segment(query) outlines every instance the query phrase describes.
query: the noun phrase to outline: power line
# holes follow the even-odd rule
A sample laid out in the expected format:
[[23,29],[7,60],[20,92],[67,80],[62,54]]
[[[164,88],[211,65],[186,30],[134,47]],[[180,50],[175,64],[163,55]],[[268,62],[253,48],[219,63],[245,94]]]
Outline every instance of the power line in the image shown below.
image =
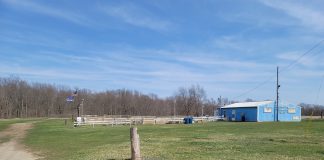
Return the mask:
[[[315,45],[305,52],[295,60],[279,71],[281,72],[288,69],[295,64],[301,59],[305,56],[310,53],[316,48],[321,45],[324,41],[324,39],[322,40],[315,44]],[[268,78],[264,81],[260,83],[256,86],[254,88],[250,89],[235,97],[233,99],[239,98],[257,89],[267,83],[271,80],[275,78],[272,76]]]
[[322,79],[320,86],[318,90],[315,104],[318,104],[319,95],[322,87],[322,85],[324,81],[324,76],[323,74]]
[[[299,62],[301,58],[302,58],[308,54],[312,52],[310,51],[312,51],[316,48],[322,43],[324,42],[324,39],[322,40],[316,44],[311,48],[295,60],[288,65],[279,71],[281,72],[285,70]],[[318,52],[316,52],[316,54],[319,53],[321,51],[323,50],[321,50]]]
[[258,85],[251,89],[246,91],[247,92],[244,92],[241,94],[233,98],[234,99],[239,98],[257,89],[267,83],[274,78],[272,76],[270,77],[263,82],[258,84]]

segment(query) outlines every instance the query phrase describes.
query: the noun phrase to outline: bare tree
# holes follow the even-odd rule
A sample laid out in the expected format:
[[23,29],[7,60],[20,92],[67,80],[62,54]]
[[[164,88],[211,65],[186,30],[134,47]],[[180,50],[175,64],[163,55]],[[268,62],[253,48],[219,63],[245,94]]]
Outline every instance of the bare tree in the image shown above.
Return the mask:
[[114,90],[109,90],[102,92],[95,92],[85,89],[78,89],[78,93],[73,102],[67,102],[66,98],[72,94],[75,90],[68,87],[41,83],[29,83],[16,77],[0,78],[0,118],[29,117],[49,117],[53,116],[58,117],[65,117],[77,114],[76,108],[83,98],[84,102],[83,114],[93,114],[102,115],[106,114],[113,115],[143,115],[153,116],[188,115],[193,115],[198,116],[202,114],[202,109],[204,109],[204,114],[212,114],[215,107],[215,103],[206,99],[206,94],[203,88],[198,85],[194,85],[185,89],[184,87],[179,88],[175,95],[167,98],[160,98],[154,94],[143,94],[137,91],[124,89]]
[[206,94],[203,88],[198,85],[194,85],[189,88],[185,88],[183,87],[179,88],[179,89],[175,96],[176,98],[176,105],[179,112],[177,113],[181,114],[188,115],[193,115],[198,116],[202,114],[202,108],[206,99]]

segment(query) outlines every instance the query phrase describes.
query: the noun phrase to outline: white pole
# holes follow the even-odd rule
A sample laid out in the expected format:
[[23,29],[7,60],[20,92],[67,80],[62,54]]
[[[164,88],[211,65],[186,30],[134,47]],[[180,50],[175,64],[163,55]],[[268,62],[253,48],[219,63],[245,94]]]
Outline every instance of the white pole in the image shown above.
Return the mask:
[[140,139],[138,134],[137,133],[137,128],[135,127],[131,127],[130,130],[131,147],[131,159],[134,160],[141,160],[140,149]]

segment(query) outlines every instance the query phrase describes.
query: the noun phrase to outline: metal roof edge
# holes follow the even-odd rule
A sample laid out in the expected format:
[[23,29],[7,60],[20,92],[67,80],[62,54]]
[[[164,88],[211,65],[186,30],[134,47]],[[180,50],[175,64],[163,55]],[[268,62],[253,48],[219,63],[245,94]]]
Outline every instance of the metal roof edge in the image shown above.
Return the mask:
[[273,101],[259,101],[257,102],[245,102],[235,103],[221,107],[222,108],[251,108],[258,107],[260,105],[269,104],[275,102]]

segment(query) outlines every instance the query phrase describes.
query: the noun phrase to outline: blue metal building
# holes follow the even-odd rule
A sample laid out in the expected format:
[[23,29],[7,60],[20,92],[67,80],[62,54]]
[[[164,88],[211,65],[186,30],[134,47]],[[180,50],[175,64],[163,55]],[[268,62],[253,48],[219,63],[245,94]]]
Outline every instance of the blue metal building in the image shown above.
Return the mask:
[[297,121],[297,122],[301,121],[301,107],[293,104],[285,104],[279,103],[278,108],[278,115],[276,105],[274,101],[263,101],[261,102],[252,102],[236,103],[228,105],[222,107],[217,111],[219,116],[223,116],[224,120],[231,121],[236,121],[259,122],[267,122],[276,121],[277,119],[277,114],[278,116],[278,121]]

